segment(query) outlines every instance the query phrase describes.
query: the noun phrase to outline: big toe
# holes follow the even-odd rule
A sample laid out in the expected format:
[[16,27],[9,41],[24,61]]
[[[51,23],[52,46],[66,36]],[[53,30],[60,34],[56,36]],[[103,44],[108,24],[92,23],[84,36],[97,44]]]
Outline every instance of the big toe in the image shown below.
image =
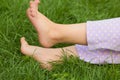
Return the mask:
[[38,10],[38,8],[39,0],[33,0],[35,1],[30,1],[30,8],[37,10]]
[[39,0],[36,0],[34,1],[35,5],[34,5],[37,10],[38,10],[38,6],[40,2]]
[[35,0],[35,3],[38,4],[40,3],[40,0]]
[[21,51],[24,55],[25,53],[26,55],[27,51],[28,46],[29,46],[24,37],[22,37],[20,41],[21,43]]
[[22,37],[21,40],[21,46],[27,46],[28,44],[24,37]]
[[38,47],[32,46],[28,44],[24,37],[22,37],[21,40],[21,52],[26,55],[29,56],[33,56],[33,55],[37,50]]

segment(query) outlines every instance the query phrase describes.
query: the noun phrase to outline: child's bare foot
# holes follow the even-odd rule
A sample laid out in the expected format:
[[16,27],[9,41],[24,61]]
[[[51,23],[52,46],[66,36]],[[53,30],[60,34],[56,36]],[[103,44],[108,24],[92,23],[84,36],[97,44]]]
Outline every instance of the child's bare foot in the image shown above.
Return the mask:
[[33,46],[29,45],[25,40],[24,36],[22,39],[21,37],[21,52],[26,55],[29,56],[33,57],[34,59],[43,64],[41,64],[42,67],[47,69],[50,70],[52,68],[50,64],[48,63],[50,62],[60,60],[61,53],[60,50],[56,49],[52,50],[54,49],[43,48],[41,47]]
[[30,7],[27,11],[27,15],[30,20],[37,31],[38,33],[40,43],[45,47],[51,47],[52,46],[58,42],[57,40],[59,40],[59,34],[57,34],[58,30],[57,32],[58,27],[57,29],[56,26],[58,24],[56,24],[51,21],[38,11],[38,8],[39,0],[35,0],[30,2]]
[[68,24],[66,25],[62,24],[58,24],[51,21],[46,17],[38,11],[38,8],[39,0],[35,0],[33,1],[30,2],[30,8],[27,10],[27,14],[30,20],[37,31],[39,39],[39,42],[45,47],[50,47],[58,43],[64,43],[62,42],[72,43],[76,44],[87,45],[86,27],[86,23],[74,24]]

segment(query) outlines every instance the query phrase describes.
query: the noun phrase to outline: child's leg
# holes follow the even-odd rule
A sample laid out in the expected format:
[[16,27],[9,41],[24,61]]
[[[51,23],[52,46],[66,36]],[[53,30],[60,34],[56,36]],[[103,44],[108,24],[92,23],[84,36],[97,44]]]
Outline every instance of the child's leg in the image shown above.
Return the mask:
[[86,32],[86,23],[76,24],[67,25],[57,24],[51,21],[46,17],[38,11],[38,2],[35,0],[31,2],[30,3],[30,7],[27,11],[27,14],[30,20],[34,26],[38,33],[40,43],[45,47],[50,47],[57,43],[67,42],[70,43],[75,43],[80,44],[87,45]]
[[51,65],[47,62],[50,62],[60,60],[61,56],[63,56],[63,51],[65,51],[65,55],[70,56],[68,55],[78,56],[78,55],[76,51],[75,46],[71,46],[62,48],[54,48],[56,49],[50,48],[45,48],[34,46],[29,45],[25,40],[25,38],[21,38],[21,52],[26,55],[29,56],[33,57],[34,59],[41,63],[42,63],[42,67],[45,68],[50,69],[51,67]]
[[89,62],[93,64],[103,64],[107,63],[112,64],[112,63],[116,64],[120,64],[120,52],[118,52],[107,50],[103,50],[89,51],[87,46],[83,46],[79,45],[74,46],[64,47],[63,49],[59,48],[54,49],[52,48],[45,48],[34,46],[29,45],[25,40],[24,38],[21,38],[21,52],[26,55],[29,56],[31,56],[36,60],[41,63],[42,63],[42,67],[45,68],[50,69],[52,68],[50,64],[48,62],[56,61],[60,60],[63,54],[62,53],[64,49],[65,54],[68,56],[72,55],[78,57],[80,57],[80,59],[86,61],[84,62]]
[[[39,12],[38,11],[38,0],[33,1],[35,2],[31,2],[30,7],[27,12],[29,18],[33,24],[37,31],[39,36],[39,40],[41,44],[45,47],[50,47],[55,44],[57,43],[66,42],[78,44],[84,45],[88,45],[91,50],[99,49],[103,48],[105,49],[109,49],[117,51],[120,51],[120,34],[120,18],[111,19],[107,20],[93,21],[88,21],[86,25],[86,23],[77,24],[65,25],[58,24],[54,23],[47,18]],[[87,28],[86,27],[87,24]]]

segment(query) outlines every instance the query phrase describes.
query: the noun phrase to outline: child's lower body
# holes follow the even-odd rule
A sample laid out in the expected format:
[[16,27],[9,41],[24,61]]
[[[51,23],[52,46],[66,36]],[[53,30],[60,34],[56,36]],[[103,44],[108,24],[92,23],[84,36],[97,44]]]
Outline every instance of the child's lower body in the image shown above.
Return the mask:
[[[108,39],[108,38],[103,39],[103,37],[106,32],[103,31],[103,33],[96,34],[94,30],[97,30],[97,28],[94,29],[94,25],[92,25],[92,27],[88,28],[90,26],[85,23],[67,25],[57,24],[51,21],[38,11],[38,8],[39,0],[35,0],[30,2],[30,8],[27,10],[27,14],[30,20],[37,31],[40,43],[47,48],[45,48],[34,46],[29,45],[25,40],[25,38],[21,38],[21,52],[26,55],[31,56],[39,62],[42,63],[42,67],[44,68],[51,69],[51,64],[50,66],[49,62],[54,61],[60,60],[62,55],[62,50],[66,51],[66,54],[67,56],[72,55],[78,57],[83,60],[87,62],[89,62],[93,64],[102,64],[107,63],[112,64],[112,63],[116,64],[120,63],[120,59],[119,61],[120,55],[119,48],[117,48],[112,44],[115,43],[119,38],[120,40],[119,35],[115,35],[118,37],[114,37],[110,38],[110,40],[115,39],[117,40],[111,44],[108,48],[107,44],[108,46],[107,42],[110,43],[110,42]],[[58,48],[54,48],[56,49],[50,48],[48,48],[58,43],[62,43],[63,42],[73,43],[76,44],[81,44],[67,47],[62,48],[64,49]],[[91,22],[87,23],[91,25],[93,23]],[[92,29],[93,26],[93,30],[90,32],[91,28]],[[117,46],[119,47],[119,43]],[[98,35],[101,34],[101,36]],[[109,37],[111,36],[106,36]],[[104,46],[106,47],[101,47]],[[98,26],[100,26],[99,24]],[[101,28],[103,28],[102,26]],[[103,48],[105,49],[102,49]],[[110,49],[112,50],[109,50]],[[115,50],[117,51],[114,51]]]

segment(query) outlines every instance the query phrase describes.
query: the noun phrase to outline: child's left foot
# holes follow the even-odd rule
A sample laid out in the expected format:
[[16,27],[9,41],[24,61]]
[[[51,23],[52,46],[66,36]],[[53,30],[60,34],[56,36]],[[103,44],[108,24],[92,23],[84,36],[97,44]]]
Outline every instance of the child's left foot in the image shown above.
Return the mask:
[[26,55],[29,56],[33,57],[34,59],[41,63],[43,64],[41,64],[43,68],[45,68],[49,70],[52,68],[50,64],[48,63],[50,62],[60,60],[61,52],[60,51],[56,49],[52,50],[52,49],[43,48],[35,46],[32,46],[28,44],[25,40],[25,38],[21,38],[21,52]]

